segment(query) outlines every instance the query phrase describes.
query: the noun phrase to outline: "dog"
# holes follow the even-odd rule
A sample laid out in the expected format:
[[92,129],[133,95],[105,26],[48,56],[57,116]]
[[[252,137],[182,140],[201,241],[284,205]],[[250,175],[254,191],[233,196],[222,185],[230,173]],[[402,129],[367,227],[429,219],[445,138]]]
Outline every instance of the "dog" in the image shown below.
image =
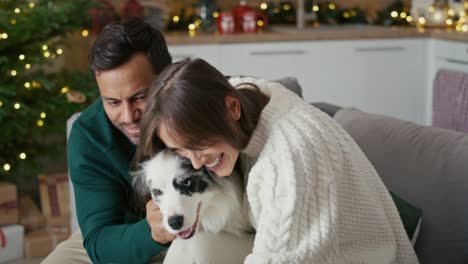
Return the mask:
[[244,258],[252,251],[253,229],[249,216],[247,203],[245,197],[243,179],[239,173],[234,173],[227,177],[219,177],[215,175],[205,167],[194,169],[190,160],[183,158],[168,150],[163,150],[149,160],[142,163],[139,170],[133,173],[133,185],[137,192],[144,195],[149,193],[153,201],[158,205],[163,216],[163,224],[166,230],[177,237],[172,243],[167,253],[164,263],[243,263]]

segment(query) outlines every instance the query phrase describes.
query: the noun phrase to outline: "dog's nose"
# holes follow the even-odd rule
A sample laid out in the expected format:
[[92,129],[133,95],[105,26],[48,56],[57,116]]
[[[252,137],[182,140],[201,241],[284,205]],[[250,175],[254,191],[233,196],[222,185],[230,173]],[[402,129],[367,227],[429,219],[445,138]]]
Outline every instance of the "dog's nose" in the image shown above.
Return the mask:
[[168,219],[168,222],[169,226],[175,230],[179,230],[183,225],[184,217],[181,215],[174,215]]

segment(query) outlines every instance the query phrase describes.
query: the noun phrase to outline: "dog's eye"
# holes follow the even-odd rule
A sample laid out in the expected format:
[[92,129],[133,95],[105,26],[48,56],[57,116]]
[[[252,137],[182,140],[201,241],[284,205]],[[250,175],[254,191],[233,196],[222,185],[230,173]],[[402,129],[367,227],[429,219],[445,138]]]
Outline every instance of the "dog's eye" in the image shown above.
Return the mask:
[[190,187],[190,186],[192,182],[192,180],[190,179],[185,179],[182,183],[183,186],[186,187]]
[[154,189],[153,188],[152,193],[154,196],[159,196],[163,194],[163,192],[159,189]]

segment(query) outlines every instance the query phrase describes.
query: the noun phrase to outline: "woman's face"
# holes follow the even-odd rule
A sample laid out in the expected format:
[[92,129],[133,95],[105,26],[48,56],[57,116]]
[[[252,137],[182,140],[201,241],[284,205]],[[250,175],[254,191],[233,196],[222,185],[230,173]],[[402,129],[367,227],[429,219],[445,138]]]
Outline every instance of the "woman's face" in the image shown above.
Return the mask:
[[217,141],[213,144],[195,149],[190,149],[184,148],[172,137],[170,132],[165,124],[163,122],[158,132],[160,139],[164,142],[168,149],[172,150],[180,156],[190,159],[192,164],[195,169],[198,169],[204,166],[217,175],[221,177],[228,176],[232,173],[240,151],[235,148],[225,141],[223,140]]

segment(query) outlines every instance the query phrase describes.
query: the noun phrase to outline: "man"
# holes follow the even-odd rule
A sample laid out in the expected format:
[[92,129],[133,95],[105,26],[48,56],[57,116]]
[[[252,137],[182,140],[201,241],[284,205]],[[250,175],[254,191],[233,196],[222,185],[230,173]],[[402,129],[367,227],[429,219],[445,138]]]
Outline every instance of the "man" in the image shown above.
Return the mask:
[[115,23],[107,26],[94,42],[89,55],[89,64],[98,84],[101,98],[82,113],[73,126],[68,144],[68,166],[75,193],[78,219],[81,231],[72,235],[68,240],[62,243],[45,259],[43,263],[146,263],[163,250],[174,237],[165,230],[161,222],[162,217],[156,205],[150,200],[146,206],[146,217],[139,217],[135,211],[135,195],[131,187],[132,178],[129,174],[130,164],[140,137],[140,119],[145,106],[145,100],[150,85],[158,75],[172,60],[167,48],[165,40],[161,33],[139,19],[132,19],[119,23]]

